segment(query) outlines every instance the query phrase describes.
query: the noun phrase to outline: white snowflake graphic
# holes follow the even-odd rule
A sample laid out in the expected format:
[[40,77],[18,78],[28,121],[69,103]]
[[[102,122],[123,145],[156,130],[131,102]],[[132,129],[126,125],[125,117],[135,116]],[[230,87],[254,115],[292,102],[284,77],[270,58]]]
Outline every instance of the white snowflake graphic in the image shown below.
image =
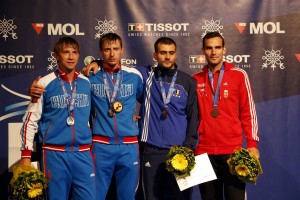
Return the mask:
[[262,66],[262,70],[263,68],[267,68],[269,65],[273,70],[274,71],[277,65],[281,69],[285,69],[284,65],[285,64],[280,61],[285,58],[283,57],[285,56],[281,55],[282,48],[281,50],[276,50],[276,51],[272,49],[271,51],[267,50],[263,50],[265,51],[265,56],[262,56],[262,59],[265,60],[265,61]]
[[50,63],[47,68],[47,72],[49,70],[54,70],[54,69],[57,65],[57,61],[55,57],[54,56],[54,52],[49,51],[51,55],[50,56],[48,59],[48,60]]
[[105,17],[105,20],[104,21],[96,19],[98,22],[98,26],[95,26],[95,30],[99,31],[95,34],[95,39],[98,39],[103,35],[107,33],[111,33],[111,32],[113,33],[116,29],[117,31],[117,27],[113,25],[115,20],[111,21],[107,21]]
[[0,20],[0,35],[2,35],[2,36],[5,40],[6,42],[6,40],[9,36],[10,34],[13,39],[17,39],[18,38],[15,32],[14,33],[14,29],[17,29],[17,26],[13,24],[14,19],[11,19],[7,20],[4,15],[4,19],[2,20]]
[[202,35],[202,39],[208,32],[219,32],[223,37],[223,34],[219,31],[224,28],[223,27],[221,24],[221,19],[219,20],[214,20],[216,21],[212,20],[214,19],[208,20],[203,19],[205,24],[205,26],[202,26],[202,29],[205,29],[205,31]]

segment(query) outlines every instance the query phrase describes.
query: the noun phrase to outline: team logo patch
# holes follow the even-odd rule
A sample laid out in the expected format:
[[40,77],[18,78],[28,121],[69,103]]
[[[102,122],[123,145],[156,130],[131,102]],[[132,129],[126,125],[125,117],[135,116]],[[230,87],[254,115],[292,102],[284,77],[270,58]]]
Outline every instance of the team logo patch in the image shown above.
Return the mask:
[[229,93],[228,90],[224,90],[224,98],[228,98],[229,97]]

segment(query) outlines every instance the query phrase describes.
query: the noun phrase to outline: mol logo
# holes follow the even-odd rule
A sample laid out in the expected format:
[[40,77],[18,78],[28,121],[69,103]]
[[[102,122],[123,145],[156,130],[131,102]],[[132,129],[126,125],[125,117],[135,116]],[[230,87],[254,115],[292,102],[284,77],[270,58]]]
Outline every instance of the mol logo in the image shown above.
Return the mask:
[[[285,30],[282,30],[280,26],[280,22],[260,22],[256,23],[250,22],[249,25],[249,30],[250,34],[284,34],[285,32]],[[235,23],[235,25],[238,30],[241,34],[243,33],[247,25],[247,23]]]
[[[80,29],[79,24],[73,24],[69,23],[63,24],[54,24],[50,23],[48,24],[47,25],[48,35],[65,35],[69,36],[74,35],[85,35],[85,33],[80,31]],[[32,25],[34,29],[38,35],[40,34],[42,30],[45,26],[43,23],[32,23]]]

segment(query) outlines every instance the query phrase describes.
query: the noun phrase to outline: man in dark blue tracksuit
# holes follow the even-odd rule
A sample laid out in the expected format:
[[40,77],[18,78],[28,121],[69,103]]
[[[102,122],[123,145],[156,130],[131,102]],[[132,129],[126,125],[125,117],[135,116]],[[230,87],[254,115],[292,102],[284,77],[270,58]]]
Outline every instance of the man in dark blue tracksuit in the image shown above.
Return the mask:
[[174,145],[182,145],[191,149],[195,149],[198,139],[198,134],[197,130],[199,121],[198,118],[198,111],[196,89],[196,83],[189,75],[179,70],[175,64],[176,54],[176,43],[170,38],[163,37],[158,39],[154,45],[155,49],[154,58],[158,63],[158,67],[144,67],[138,68],[142,75],[144,80],[144,95],[140,110],[141,121],[139,121],[140,135],[140,139],[144,147],[142,163],[142,177],[145,200],[166,199],[189,199],[190,190],[188,189],[181,193],[173,175],[165,170],[166,166],[165,163],[170,147]]

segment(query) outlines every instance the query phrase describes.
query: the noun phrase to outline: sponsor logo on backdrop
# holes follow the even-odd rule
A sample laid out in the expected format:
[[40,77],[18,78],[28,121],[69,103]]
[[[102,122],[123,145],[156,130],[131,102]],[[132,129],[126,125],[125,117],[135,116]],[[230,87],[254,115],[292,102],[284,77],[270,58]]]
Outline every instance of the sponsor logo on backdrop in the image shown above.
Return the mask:
[[50,51],[48,52],[50,52],[50,56],[48,57],[48,61],[49,63],[47,67],[47,71],[50,70],[55,70],[53,69],[57,68],[57,61],[55,57],[54,56],[54,52]]
[[[249,63],[249,61],[250,55],[224,55],[223,57],[223,61],[225,61],[229,63],[233,63],[236,67],[243,68],[249,68],[251,67]],[[205,55],[191,55],[190,54],[189,59],[190,68],[203,68],[206,63]]]
[[298,53],[295,54],[295,55],[298,61],[300,62],[300,54]]
[[3,20],[0,20],[0,34],[5,41],[7,40],[7,38],[11,37],[13,39],[18,39],[17,35],[14,31],[18,28],[17,27],[14,23],[14,19],[6,19],[4,15],[4,17]]
[[114,33],[115,30],[117,30],[117,26],[114,25],[114,21],[116,20],[108,21],[105,17],[105,20],[100,20],[96,19],[98,22],[96,26],[95,25],[95,30],[97,31],[95,35],[95,39],[99,39],[102,35],[109,33]]
[[247,23],[243,23],[239,22],[241,23],[235,23],[235,25],[239,32],[242,34],[247,26],[249,26],[249,34],[284,34],[286,30],[282,30],[280,24],[281,26],[280,22],[259,22],[255,23],[253,22]]
[[19,70],[30,69],[34,69],[35,67],[32,63],[32,61],[34,57],[33,55],[0,55],[0,70]]
[[205,55],[189,55],[189,60],[190,68],[193,69],[199,69],[203,68],[206,63]]
[[39,35],[43,29],[44,27],[44,23],[32,23],[32,26],[37,34]]
[[221,32],[222,28],[223,30],[223,25],[221,25],[221,20],[215,20],[213,19],[209,20],[203,19],[204,23],[205,24],[201,27],[206,31],[202,34],[202,38],[209,32],[218,32],[224,37],[222,33]]
[[226,62],[234,64],[236,67],[243,68],[250,68],[251,66],[249,62],[249,58],[252,56],[248,55],[224,55],[223,57],[223,61],[227,61]]
[[156,37],[178,37],[176,36],[188,37],[190,36],[190,32],[188,31],[189,27],[190,24],[186,22],[166,23],[155,23],[147,22],[149,23],[144,22],[140,22],[138,23],[128,23],[128,36],[131,37],[147,37],[151,36]]
[[265,54],[266,55],[262,56],[262,60],[264,60],[264,62],[262,66],[262,69],[270,67],[273,69],[274,72],[275,68],[285,69],[284,64],[282,61],[284,58],[284,56],[280,53],[282,53],[282,49],[280,50],[274,50],[272,47],[272,50],[264,50]]
[[59,23],[53,24],[55,23],[50,23],[46,24],[42,23],[32,23],[32,26],[37,34],[39,35],[45,26],[47,26],[47,35],[62,35],[71,36],[73,35],[82,36],[86,34],[80,30],[80,24],[75,24],[69,23],[63,24]]

